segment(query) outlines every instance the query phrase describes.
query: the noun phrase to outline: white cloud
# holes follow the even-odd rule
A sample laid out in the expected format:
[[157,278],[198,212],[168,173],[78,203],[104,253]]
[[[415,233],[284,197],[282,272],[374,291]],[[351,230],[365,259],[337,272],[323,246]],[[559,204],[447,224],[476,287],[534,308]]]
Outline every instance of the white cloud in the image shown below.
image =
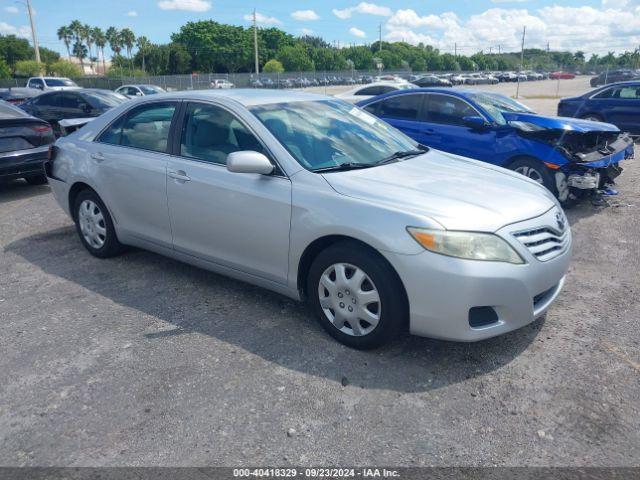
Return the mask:
[[163,0],[158,2],[158,8],[165,10],[180,10],[198,12],[203,12],[208,11],[211,7],[211,2],[206,0]]
[[313,10],[299,10],[291,13],[291,17],[299,21],[315,21],[320,19],[319,15]]
[[307,28],[301,28],[300,31],[302,35],[313,35],[314,33],[315,32],[311,29]]
[[5,11],[12,14],[16,14],[19,13],[19,9],[15,6],[8,6],[4,8]]
[[492,3],[525,3],[530,1],[532,0],[491,0]]
[[380,16],[385,16],[387,17],[392,15],[392,11],[387,7],[365,2],[362,2],[357,5],[340,10],[338,9],[333,9],[332,12],[335,16],[341,19],[346,19],[350,18],[355,13],[366,14]]
[[366,33],[363,31],[355,27],[351,27],[349,30],[349,33],[354,36],[360,38],[364,38],[366,37]]
[[17,27],[9,24],[5,22],[0,22],[0,34],[5,35],[15,35],[19,37],[26,38],[30,38],[30,28],[27,26],[23,26]]
[[[492,8],[464,19],[451,12],[435,15],[431,14],[421,15],[412,9],[398,10],[387,20],[385,39],[389,41],[404,41],[414,44],[420,43],[429,44],[446,52],[453,52],[455,44],[459,53],[469,55],[481,50],[486,51],[519,51],[523,26],[526,26],[525,48],[547,48],[547,42],[552,50],[580,50],[590,53],[605,53],[610,50],[621,52],[626,50],[633,51],[640,42],[640,7],[629,6],[638,4],[637,0],[603,0],[603,7],[568,7],[556,5],[532,10],[520,8]],[[611,4],[623,1],[627,5],[623,8],[613,8]]]
[[137,17],[138,15],[137,11],[131,10],[126,13],[127,16],[132,17]]
[[[273,16],[269,16],[256,12],[255,17],[256,15],[256,23],[263,25],[282,25],[283,22]],[[244,20],[253,22],[253,14],[247,14],[243,16]]]

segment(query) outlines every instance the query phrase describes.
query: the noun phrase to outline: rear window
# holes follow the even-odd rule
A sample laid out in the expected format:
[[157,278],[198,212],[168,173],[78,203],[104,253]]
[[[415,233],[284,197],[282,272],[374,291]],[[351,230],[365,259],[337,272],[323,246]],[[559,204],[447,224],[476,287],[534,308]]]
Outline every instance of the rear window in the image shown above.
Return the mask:
[[87,92],[83,93],[84,98],[95,108],[102,109],[109,109],[115,107],[128,100],[125,96],[112,92],[103,91],[105,92]]
[[71,80],[66,78],[45,78],[46,85],[50,87],[62,87],[77,86],[77,84]]
[[7,119],[25,117],[29,117],[29,115],[25,112],[19,108],[15,107],[4,100],[0,100],[0,119]]

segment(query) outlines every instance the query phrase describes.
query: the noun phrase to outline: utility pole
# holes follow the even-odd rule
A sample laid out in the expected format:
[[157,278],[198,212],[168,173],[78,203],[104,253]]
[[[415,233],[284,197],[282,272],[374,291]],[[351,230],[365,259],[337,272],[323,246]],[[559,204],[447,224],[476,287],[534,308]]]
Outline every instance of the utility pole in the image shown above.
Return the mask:
[[255,65],[255,70],[256,78],[259,74],[259,65],[258,48],[257,27],[256,14],[256,10],[254,7],[253,14],[253,19],[254,39],[254,43]]
[[378,28],[379,38],[379,52],[381,52],[382,48],[382,23],[380,23]]
[[520,75],[523,70],[524,58],[524,47],[526,31],[526,26],[523,26],[522,42],[521,47],[521,58],[520,69],[517,80],[517,83],[516,98],[520,98],[519,97]]
[[31,29],[35,53],[35,58],[37,63],[41,62],[39,47],[33,19],[33,14],[31,4],[31,0],[26,0]]
[[457,58],[457,43],[454,43],[454,57]]
[[498,54],[501,55],[501,45],[498,45]]

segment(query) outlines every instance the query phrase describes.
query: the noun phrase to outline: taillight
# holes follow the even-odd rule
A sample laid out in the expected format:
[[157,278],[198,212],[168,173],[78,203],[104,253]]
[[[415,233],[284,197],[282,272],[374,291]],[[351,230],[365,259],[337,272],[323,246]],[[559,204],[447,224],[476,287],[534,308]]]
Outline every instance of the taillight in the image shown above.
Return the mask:
[[32,130],[40,134],[50,133],[53,131],[52,130],[51,126],[47,125],[38,125],[32,127],[31,126]]

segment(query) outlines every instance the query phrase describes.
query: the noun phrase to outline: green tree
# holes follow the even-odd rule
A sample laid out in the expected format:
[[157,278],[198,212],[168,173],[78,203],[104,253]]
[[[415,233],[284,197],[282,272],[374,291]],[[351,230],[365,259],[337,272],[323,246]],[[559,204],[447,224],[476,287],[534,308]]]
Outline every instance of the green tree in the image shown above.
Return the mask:
[[29,77],[36,76],[40,75],[43,70],[44,65],[33,60],[21,60],[16,63],[14,68],[15,70],[15,75],[21,77]]
[[132,51],[134,46],[136,42],[136,37],[133,31],[128,28],[125,28],[120,31],[120,36],[122,44],[125,48],[128,57],[131,63],[132,61]]
[[92,30],[93,39],[96,45],[96,49],[100,51],[102,59],[103,67],[103,74],[106,74],[106,64],[104,52],[104,49],[107,43],[106,37],[103,31],[98,27],[94,27]]
[[14,35],[5,35],[7,36],[0,35],[0,57],[4,59],[10,68],[14,69],[17,61],[33,59],[34,52],[28,41],[25,39],[19,38]]
[[277,58],[282,64],[286,71],[309,71],[314,69],[314,66],[304,47],[300,45],[296,45],[294,46],[285,46],[278,53]]
[[146,70],[145,58],[148,52],[151,45],[149,39],[145,36],[141,36],[136,39],[136,44],[138,48],[138,51],[142,59],[142,70]]
[[87,50],[83,43],[84,39],[86,36],[85,26],[78,20],[74,20],[70,23],[69,28],[72,32],[74,41],[73,50],[73,55],[79,59],[81,67],[82,72],[84,75],[84,59],[87,55]]
[[8,65],[3,58],[0,58],[0,79],[6,79],[11,78],[11,70]]
[[277,60],[273,59],[272,59],[268,61],[267,61],[262,69],[264,73],[280,73],[284,72],[284,68],[282,64],[282,63]]
[[75,64],[65,60],[59,60],[48,65],[47,66],[47,73],[51,75],[74,78],[72,77],[80,77],[82,73],[79,67]]
[[67,51],[67,55],[69,59],[71,56],[70,46],[73,39],[73,33],[69,27],[70,26],[60,26],[57,31],[57,36],[59,40],[63,41]]
[[106,39],[113,53],[112,57],[119,55],[122,49],[122,41],[121,36],[119,30],[112,26],[106,30]]
[[427,68],[427,63],[425,59],[421,57],[417,57],[410,64],[412,71],[417,72],[422,72],[426,70]]

